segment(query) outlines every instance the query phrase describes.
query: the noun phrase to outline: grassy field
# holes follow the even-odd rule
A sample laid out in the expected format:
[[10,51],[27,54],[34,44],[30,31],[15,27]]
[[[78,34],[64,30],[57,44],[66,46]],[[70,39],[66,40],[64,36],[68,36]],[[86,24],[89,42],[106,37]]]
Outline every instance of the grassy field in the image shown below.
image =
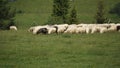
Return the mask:
[[64,34],[56,35],[58,34],[44,35],[33,35],[25,30],[21,30],[17,31],[0,31],[0,68],[120,68],[120,33],[116,32],[113,32],[101,34],[96,33],[94,34]]
[[[101,34],[97,33],[93,34],[61,34],[41,35],[32,35],[34,34],[28,32],[27,29],[31,26],[40,24],[45,24],[49,18],[52,11],[52,0],[18,0],[10,5],[17,8],[17,10],[21,10],[24,12],[16,15],[16,23],[18,27],[18,31],[6,30],[0,30],[0,68],[120,68],[120,33],[118,32],[112,32]],[[96,10],[97,0],[75,0],[76,10],[77,8],[78,18],[80,23],[93,23],[94,21],[94,17],[93,19]],[[117,3],[120,2],[119,0],[105,0],[106,10],[106,12]],[[111,19],[115,19],[116,17],[108,14],[108,15]]]

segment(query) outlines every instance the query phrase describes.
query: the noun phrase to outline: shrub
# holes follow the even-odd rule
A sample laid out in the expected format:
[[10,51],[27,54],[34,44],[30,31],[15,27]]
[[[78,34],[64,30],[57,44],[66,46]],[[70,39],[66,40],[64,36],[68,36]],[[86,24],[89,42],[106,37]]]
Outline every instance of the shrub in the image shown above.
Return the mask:
[[9,29],[7,28],[11,25],[14,25],[14,22],[15,12],[16,14],[15,10],[11,9],[10,6],[8,6],[9,1],[7,0],[0,0],[0,29]]
[[117,14],[120,18],[120,2],[116,4],[116,5],[108,12],[112,14]]

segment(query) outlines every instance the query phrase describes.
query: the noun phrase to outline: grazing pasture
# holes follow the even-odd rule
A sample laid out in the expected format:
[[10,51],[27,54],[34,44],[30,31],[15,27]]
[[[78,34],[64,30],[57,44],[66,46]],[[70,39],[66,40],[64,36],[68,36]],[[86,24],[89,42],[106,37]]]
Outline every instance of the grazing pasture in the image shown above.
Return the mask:
[[[18,29],[17,31],[11,30],[0,30],[0,68],[120,68],[120,32],[112,31],[114,32],[106,32],[102,34],[98,33],[88,34],[82,33],[84,34],[67,34],[69,33],[63,34],[65,33],[58,34],[52,33],[54,34],[46,34],[48,35],[41,34],[35,35],[27,31],[32,26],[41,25],[45,24],[48,20],[52,12],[52,0],[17,0],[14,2],[9,3],[13,6],[11,7],[16,7],[16,9],[19,13],[16,15],[15,20]],[[96,11],[97,3],[98,0],[76,0],[74,1],[77,11],[79,23],[95,23],[94,20],[94,15]],[[106,14],[116,3],[120,2],[119,0],[105,0],[106,10]],[[116,17],[109,14],[107,14],[108,16],[111,20],[116,19]],[[73,2],[71,2],[72,6]]]
[[118,32],[109,32],[101,34],[97,33],[91,34],[55,34],[45,35],[41,34],[37,35],[34,35],[30,33],[26,30],[21,30],[15,31],[9,30],[11,31],[4,31],[0,30],[0,68],[120,68],[120,33]]

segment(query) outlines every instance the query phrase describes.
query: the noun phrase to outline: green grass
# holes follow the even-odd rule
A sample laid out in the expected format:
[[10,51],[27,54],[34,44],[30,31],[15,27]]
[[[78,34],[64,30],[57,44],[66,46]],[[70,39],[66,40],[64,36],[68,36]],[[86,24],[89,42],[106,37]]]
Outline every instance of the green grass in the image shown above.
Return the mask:
[[116,32],[113,32],[101,34],[96,33],[94,34],[64,34],[56,35],[58,34],[44,35],[33,35],[25,30],[21,30],[17,31],[0,31],[0,68],[120,68],[120,45],[120,41],[119,43],[120,37],[120,33]]
[[[17,8],[17,10],[22,10],[24,13],[16,15],[16,23],[18,27],[18,31],[11,31],[5,30],[6,31],[0,30],[0,68],[120,68],[120,42],[119,43],[120,37],[120,33],[118,32],[112,32],[101,34],[97,33],[93,34],[64,34],[38,35],[32,35],[34,34],[28,32],[27,30],[30,26],[37,25],[45,24],[49,18],[51,14],[52,10],[52,0],[17,0],[17,2],[13,2],[12,6]],[[75,0],[75,5],[77,10],[78,16],[80,23],[94,23],[94,18],[93,18],[96,11],[97,0]],[[115,4],[119,2],[120,2],[119,0],[107,0],[105,1],[106,7],[106,11],[107,11]],[[110,18],[112,18],[116,19],[116,17],[114,16],[110,16]]]

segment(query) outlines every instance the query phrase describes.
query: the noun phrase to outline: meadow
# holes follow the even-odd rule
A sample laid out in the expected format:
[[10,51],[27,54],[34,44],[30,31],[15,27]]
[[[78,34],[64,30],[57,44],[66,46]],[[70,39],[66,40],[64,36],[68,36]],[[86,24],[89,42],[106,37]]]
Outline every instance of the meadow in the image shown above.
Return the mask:
[[[18,31],[8,30],[0,30],[0,68],[120,68],[120,32],[109,32],[101,34],[100,33],[90,34],[55,34],[45,35],[41,34],[37,35],[33,35],[33,34],[28,32],[29,27],[35,25],[41,25],[45,24],[48,20],[52,12],[52,0],[18,0],[16,1],[11,3],[12,7],[16,7],[18,11],[20,10],[24,13],[21,13],[17,14],[15,18],[15,22],[18,28]],[[94,23],[94,15],[96,11],[97,0],[75,0],[74,3],[76,7],[78,15],[79,23]],[[116,3],[120,2],[119,0],[105,0],[106,10],[107,13]],[[112,20],[116,18],[115,16],[108,14],[107,14],[110,19]]]
[[43,34],[38,35],[34,35],[30,33],[25,30],[21,30],[17,31],[0,31],[0,68],[120,68],[120,40],[120,33],[116,32],[110,32],[102,34],[97,33],[93,34],[60,34],[42,35]]

